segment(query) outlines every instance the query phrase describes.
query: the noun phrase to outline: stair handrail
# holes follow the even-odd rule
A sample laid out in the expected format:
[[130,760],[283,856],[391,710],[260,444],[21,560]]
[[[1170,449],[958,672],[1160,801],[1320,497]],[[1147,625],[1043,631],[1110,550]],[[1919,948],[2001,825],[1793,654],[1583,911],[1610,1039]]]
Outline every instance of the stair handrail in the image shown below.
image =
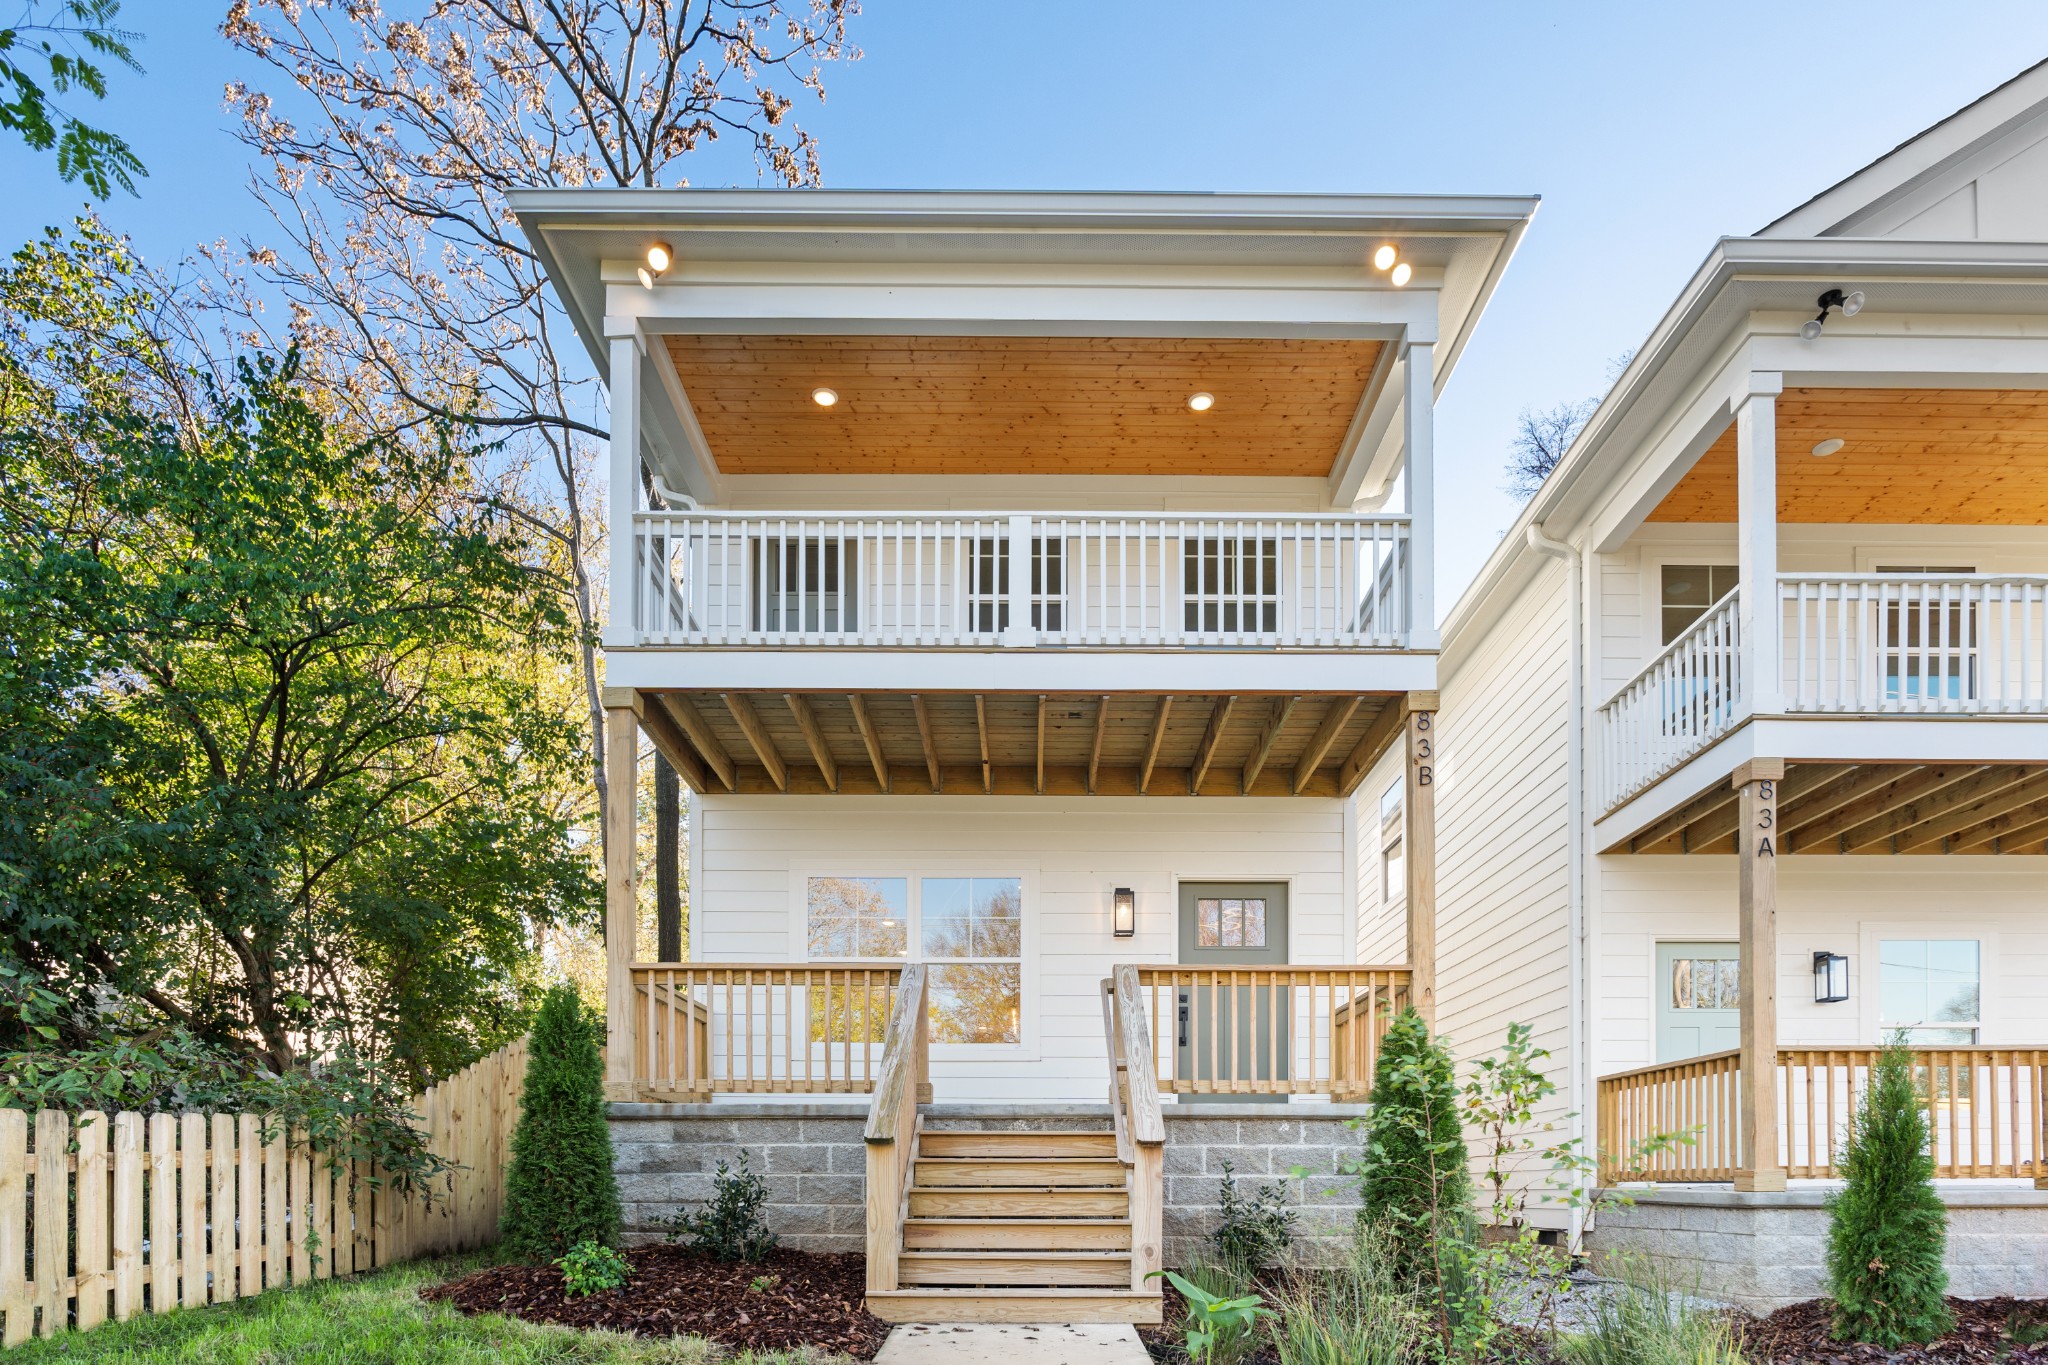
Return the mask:
[[867,1290],[892,1291],[898,1288],[898,1261],[909,1186],[913,1173],[919,1102],[929,1085],[929,1037],[925,964],[910,964],[904,967],[888,1028],[864,1134],[866,1149],[866,1200]]
[[1116,1123],[1119,1156],[1128,1169],[1128,1189],[1132,1226],[1131,1265],[1133,1290],[1158,1292],[1158,1285],[1148,1277],[1163,1267],[1163,1163],[1165,1136],[1163,1109],[1158,1086],[1157,1063],[1137,966],[1126,964],[1113,967],[1114,990],[1105,1000],[1109,1038],[1111,1077],[1111,1107]]

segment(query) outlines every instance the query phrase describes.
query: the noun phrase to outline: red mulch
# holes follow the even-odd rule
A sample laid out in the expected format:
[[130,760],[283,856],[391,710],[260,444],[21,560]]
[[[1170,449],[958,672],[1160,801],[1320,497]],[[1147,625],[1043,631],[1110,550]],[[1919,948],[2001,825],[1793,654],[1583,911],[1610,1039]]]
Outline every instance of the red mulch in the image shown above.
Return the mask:
[[646,1246],[625,1251],[633,1276],[622,1288],[569,1300],[559,1268],[511,1264],[489,1267],[425,1291],[424,1299],[446,1302],[466,1313],[502,1313],[528,1320],[585,1328],[603,1328],[651,1336],[698,1335],[735,1348],[768,1351],[810,1346],[871,1360],[888,1334],[888,1325],[864,1310],[865,1266],[861,1255],[824,1255],[777,1248],[760,1264],[725,1264],[677,1246]]
[[[1832,1306],[1827,1300],[1814,1300],[1788,1306],[1760,1319],[1736,1315],[1737,1332],[1751,1359],[1804,1365],[1975,1365],[2000,1361],[2010,1365],[2048,1364],[2048,1301],[2003,1298],[1977,1301],[1949,1299],[1956,1321],[1955,1329],[1925,1346],[1910,1346],[1889,1353],[1873,1345],[1836,1342],[1831,1335]],[[2020,1345],[2012,1332],[2016,1323],[2032,1343]]]

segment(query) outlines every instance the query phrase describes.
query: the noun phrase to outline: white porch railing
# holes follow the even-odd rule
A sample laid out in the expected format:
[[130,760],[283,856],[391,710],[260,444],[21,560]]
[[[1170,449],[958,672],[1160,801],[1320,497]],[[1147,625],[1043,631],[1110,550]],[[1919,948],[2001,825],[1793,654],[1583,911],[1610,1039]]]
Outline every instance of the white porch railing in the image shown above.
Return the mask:
[[1779,589],[1784,635],[1784,697],[1788,711],[1927,714],[2048,713],[2048,575],[1865,574],[1821,577],[1780,577]]
[[656,646],[1084,647],[1405,648],[1409,634],[1409,519],[1404,516],[1309,515],[1215,516],[1088,514],[901,513],[853,515],[636,512],[632,615],[635,643]]
[[1668,645],[1658,657],[1599,709],[1601,786],[1609,809],[1674,769],[1733,727],[1745,704],[1744,661],[1738,619],[1739,589],[1732,590]]

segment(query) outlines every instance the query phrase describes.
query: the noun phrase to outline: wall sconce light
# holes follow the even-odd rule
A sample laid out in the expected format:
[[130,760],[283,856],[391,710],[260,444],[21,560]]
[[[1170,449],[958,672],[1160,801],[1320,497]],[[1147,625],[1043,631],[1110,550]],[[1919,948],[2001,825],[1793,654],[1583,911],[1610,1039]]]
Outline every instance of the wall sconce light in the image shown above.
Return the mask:
[[1116,888],[1113,894],[1113,935],[1118,938],[1130,938],[1135,936],[1135,913],[1134,892],[1129,888]]
[[1844,955],[1818,951],[1813,954],[1814,998],[1816,1003],[1836,1003],[1849,1000],[1848,958]]

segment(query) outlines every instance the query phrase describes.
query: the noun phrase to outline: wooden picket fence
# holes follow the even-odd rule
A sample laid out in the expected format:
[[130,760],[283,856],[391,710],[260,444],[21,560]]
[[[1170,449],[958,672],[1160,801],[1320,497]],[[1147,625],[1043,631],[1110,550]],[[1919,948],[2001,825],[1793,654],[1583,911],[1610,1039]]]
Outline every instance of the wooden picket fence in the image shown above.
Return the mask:
[[360,1165],[337,1167],[280,1134],[265,1143],[257,1114],[104,1114],[0,1109],[0,1346],[165,1309],[221,1303],[288,1285],[359,1273],[429,1253],[469,1248],[494,1241],[527,1055],[524,1040],[508,1045],[414,1099],[432,1150],[456,1164],[452,1191],[442,1185],[430,1206],[392,1191]]

